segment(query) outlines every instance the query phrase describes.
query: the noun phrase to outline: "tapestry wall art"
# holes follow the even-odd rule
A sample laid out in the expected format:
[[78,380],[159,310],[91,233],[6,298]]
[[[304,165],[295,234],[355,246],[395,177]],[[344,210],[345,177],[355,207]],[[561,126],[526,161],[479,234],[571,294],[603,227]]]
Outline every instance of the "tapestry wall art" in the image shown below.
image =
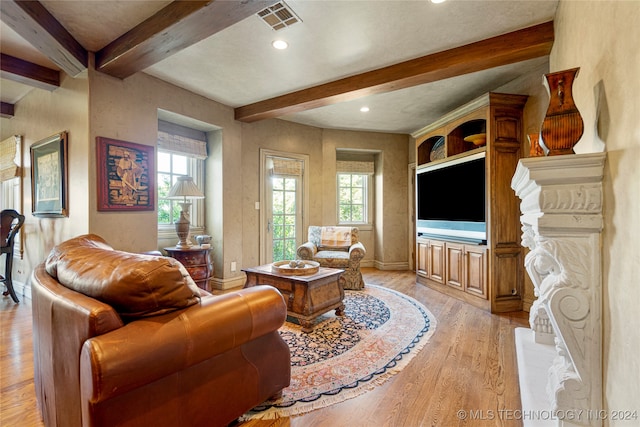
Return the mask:
[[154,184],[155,162],[154,147],[140,144],[103,137],[97,137],[96,142],[98,201],[98,211],[146,211],[155,209],[155,189]]

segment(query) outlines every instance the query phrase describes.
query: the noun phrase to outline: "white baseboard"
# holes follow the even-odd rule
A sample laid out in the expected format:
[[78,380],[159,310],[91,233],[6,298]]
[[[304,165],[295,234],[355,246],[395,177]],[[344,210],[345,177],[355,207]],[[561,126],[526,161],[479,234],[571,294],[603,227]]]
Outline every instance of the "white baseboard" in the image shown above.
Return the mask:
[[[13,280],[13,287],[16,294],[19,300],[21,300],[25,298],[31,299],[31,288],[30,286],[26,286],[24,283]],[[5,288],[4,285],[0,285],[3,289],[3,293]],[[8,294],[7,298],[11,298]]]

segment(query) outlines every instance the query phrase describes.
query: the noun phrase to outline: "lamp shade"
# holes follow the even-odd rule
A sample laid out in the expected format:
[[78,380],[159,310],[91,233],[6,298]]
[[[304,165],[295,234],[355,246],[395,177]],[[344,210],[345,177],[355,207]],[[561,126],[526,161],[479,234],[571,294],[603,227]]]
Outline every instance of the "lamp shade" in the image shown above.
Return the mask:
[[200,199],[205,197],[204,195],[198,188],[193,181],[192,177],[188,176],[180,176],[170,190],[166,198],[169,199],[185,199],[189,198],[194,199]]

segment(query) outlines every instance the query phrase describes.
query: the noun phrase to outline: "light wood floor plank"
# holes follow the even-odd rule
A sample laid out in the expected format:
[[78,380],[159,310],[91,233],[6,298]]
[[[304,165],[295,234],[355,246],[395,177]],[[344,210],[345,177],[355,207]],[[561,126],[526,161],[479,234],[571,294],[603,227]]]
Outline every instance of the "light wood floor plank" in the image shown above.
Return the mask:
[[[408,295],[423,303],[437,319],[437,329],[429,342],[404,370],[390,378],[383,384],[356,398],[302,415],[274,420],[254,420],[236,425],[242,427],[305,427],[366,426],[415,427],[430,426],[517,427],[523,424],[513,416],[513,411],[521,410],[515,351],[514,328],[528,325],[527,314],[522,312],[499,315],[493,315],[416,283],[414,272],[380,271],[367,267],[364,271],[366,283],[386,286]],[[37,412],[33,379],[33,363],[31,309],[29,299],[15,305],[9,297],[0,299],[0,426],[39,427],[43,425]],[[457,415],[463,409],[468,417],[463,419]]]

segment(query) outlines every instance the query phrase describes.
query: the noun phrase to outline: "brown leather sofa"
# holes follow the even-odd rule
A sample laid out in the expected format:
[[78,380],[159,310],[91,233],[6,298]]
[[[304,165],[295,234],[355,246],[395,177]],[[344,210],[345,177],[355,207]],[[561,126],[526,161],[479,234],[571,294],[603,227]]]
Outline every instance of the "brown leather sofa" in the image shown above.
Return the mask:
[[32,277],[34,372],[37,401],[46,426],[225,426],[290,384],[290,351],[277,332],[286,319],[286,306],[280,293],[272,287],[260,286],[218,296],[211,295],[197,288],[182,265],[171,258],[115,251],[97,235],[84,235],[55,246],[45,262],[36,268]]

